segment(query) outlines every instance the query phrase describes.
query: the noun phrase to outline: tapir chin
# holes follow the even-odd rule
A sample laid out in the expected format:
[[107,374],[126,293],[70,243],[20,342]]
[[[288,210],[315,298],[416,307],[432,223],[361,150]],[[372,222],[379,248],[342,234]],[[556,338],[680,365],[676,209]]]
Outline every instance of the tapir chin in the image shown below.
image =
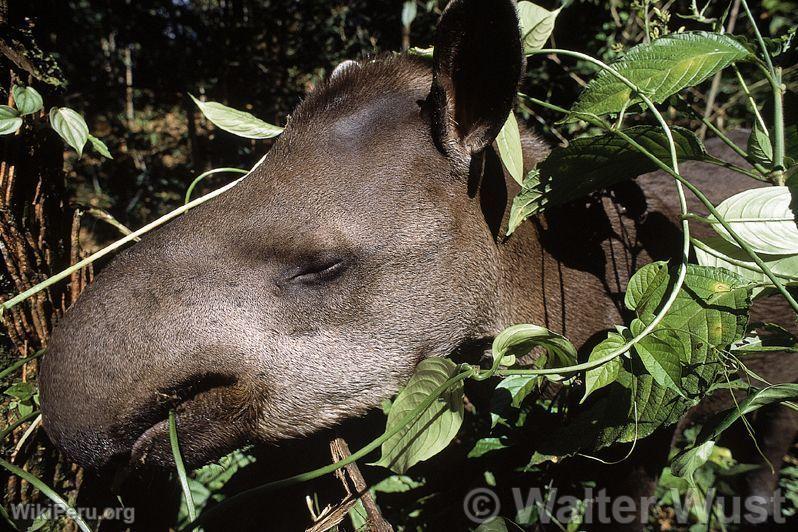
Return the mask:
[[[493,144],[511,109],[525,65],[514,1],[453,0],[443,13],[436,33],[433,61],[401,54],[342,65],[298,106],[262,163],[236,187],[143,238],[112,261],[56,326],[40,371],[43,425],[53,443],[78,464],[97,469],[124,462],[172,465],[167,420],[169,409],[176,409],[186,462],[195,467],[249,442],[273,442],[307,436],[373,409],[400,389],[422,359],[482,349],[498,332],[515,323],[538,323],[568,336],[583,352],[615,325],[626,321],[621,299],[630,273],[649,261],[679,257],[682,236],[678,228],[679,213],[673,181],[661,175],[644,176],[592,201],[581,200],[525,222],[509,239],[505,236],[510,203],[520,188],[504,170]],[[683,171],[716,202],[755,183],[723,169],[687,163]],[[795,433],[795,420],[779,417],[777,444],[764,449],[777,465]],[[525,171],[545,157],[549,148],[534,135],[523,132]],[[757,371],[776,382],[795,381],[798,369],[763,363]],[[767,470],[761,490],[772,488],[773,476]]]

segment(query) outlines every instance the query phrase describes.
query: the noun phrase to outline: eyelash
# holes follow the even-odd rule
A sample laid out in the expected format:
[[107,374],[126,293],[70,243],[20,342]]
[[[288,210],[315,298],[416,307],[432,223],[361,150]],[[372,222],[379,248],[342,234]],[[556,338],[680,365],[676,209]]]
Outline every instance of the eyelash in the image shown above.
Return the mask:
[[322,262],[320,261],[294,269],[294,272],[289,273],[283,277],[283,281],[277,284],[282,286],[301,285],[311,286],[318,285],[334,280],[344,273],[348,265],[348,261],[344,259],[335,259]]
[[312,282],[327,280],[329,280],[338,276],[342,273],[345,267],[345,261],[341,260],[337,260],[336,262],[323,264],[311,270],[299,273],[288,280],[292,282],[307,282],[306,279]]

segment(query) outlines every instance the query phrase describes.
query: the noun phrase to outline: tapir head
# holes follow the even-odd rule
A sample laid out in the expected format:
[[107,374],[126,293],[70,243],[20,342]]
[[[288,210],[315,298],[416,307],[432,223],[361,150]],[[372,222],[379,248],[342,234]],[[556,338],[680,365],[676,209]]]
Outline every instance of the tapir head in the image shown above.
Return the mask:
[[297,108],[279,139],[260,165],[234,189],[175,220],[119,255],[98,277],[56,327],[41,369],[41,401],[44,425],[53,442],[79,464],[98,468],[120,459],[166,465],[172,463],[166,419],[170,408],[176,411],[186,462],[197,466],[249,441],[272,441],[306,435],[362,413],[397,391],[424,357],[445,355],[476,339],[492,335],[504,325],[498,304],[502,283],[494,228],[474,191],[474,177],[485,164],[482,152],[492,143],[507,117],[524,65],[514,1],[453,0],[438,25],[433,62],[402,56],[344,66]]

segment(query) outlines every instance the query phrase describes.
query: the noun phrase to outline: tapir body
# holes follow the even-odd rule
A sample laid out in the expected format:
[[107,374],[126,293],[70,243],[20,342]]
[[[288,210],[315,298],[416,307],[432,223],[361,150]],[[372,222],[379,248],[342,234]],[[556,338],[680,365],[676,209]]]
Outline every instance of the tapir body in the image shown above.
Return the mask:
[[[171,464],[166,418],[170,408],[177,410],[184,453],[189,465],[199,465],[248,442],[272,442],[309,435],[374,408],[401,388],[422,358],[483,351],[497,332],[514,323],[535,323],[565,334],[584,352],[625,319],[622,300],[628,277],[651,259],[678,258],[681,246],[675,185],[666,175],[647,176],[603,196],[570,204],[524,223],[509,239],[505,235],[511,201],[520,188],[504,171],[492,144],[509,113],[524,64],[514,2],[454,0],[438,25],[433,63],[403,54],[345,66],[301,103],[261,165],[231,191],[191,211],[122,253],[101,273],[57,326],[43,362],[40,382],[44,426],[53,442],[75,461],[97,469],[122,462]],[[685,174],[715,202],[755,184],[747,177],[702,165],[685,165]],[[527,132],[523,139],[526,171],[547,154],[545,144]],[[795,367],[764,365],[764,374],[779,382],[796,380]]]

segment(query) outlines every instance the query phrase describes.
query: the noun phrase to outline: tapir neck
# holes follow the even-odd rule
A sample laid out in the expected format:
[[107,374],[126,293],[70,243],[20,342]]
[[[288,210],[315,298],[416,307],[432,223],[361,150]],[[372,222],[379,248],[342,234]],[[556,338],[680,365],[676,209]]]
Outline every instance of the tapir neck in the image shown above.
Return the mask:
[[[530,323],[545,326],[570,338],[578,348],[596,333],[623,322],[616,300],[617,296],[609,287],[607,281],[595,272],[603,270],[603,260],[596,260],[598,268],[587,267],[567,261],[555,250],[570,246],[580,247],[586,245],[584,240],[574,239],[572,235],[587,234],[589,228],[580,226],[584,219],[567,215],[557,217],[557,224],[545,216],[536,216],[521,224],[509,238],[505,236],[512,201],[520,190],[520,185],[504,170],[505,206],[501,227],[496,238],[500,267],[499,297],[501,328],[518,323]],[[533,169],[548,152],[548,148],[535,136],[525,133],[522,138],[525,172]],[[597,247],[601,242],[593,242]]]

